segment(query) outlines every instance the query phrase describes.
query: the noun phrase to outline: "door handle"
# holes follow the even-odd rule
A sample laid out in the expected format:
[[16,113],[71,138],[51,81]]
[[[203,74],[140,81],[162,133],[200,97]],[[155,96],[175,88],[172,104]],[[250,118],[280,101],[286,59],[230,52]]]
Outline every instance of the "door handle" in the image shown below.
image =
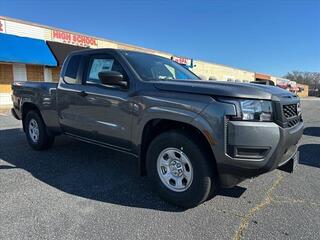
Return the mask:
[[81,97],[86,97],[88,94],[84,91],[82,91],[78,93]]

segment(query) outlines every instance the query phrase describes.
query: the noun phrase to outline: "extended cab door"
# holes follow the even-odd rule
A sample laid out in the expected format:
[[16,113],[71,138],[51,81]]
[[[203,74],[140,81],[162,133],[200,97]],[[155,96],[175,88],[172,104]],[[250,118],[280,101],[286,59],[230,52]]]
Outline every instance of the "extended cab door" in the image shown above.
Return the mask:
[[[82,80],[80,71],[80,67],[83,61],[83,55],[70,55],[65,62],[61,74],[59,84],[57,90],[57,107],[59,122],[64,132],[73,134],[80,133],[77,131],[84,128],[84,124],[81,120],[79,109],[82,104],[84,104],[82,95],[83,89]],[[81,135],[85,135],[82,132]]]
[[[69,85],[67,89],[59,91],[59,98],[64,98],[63,103],[64,108],[60,109],[61,122],[66,132],[95,142],[126,150],[131,150],[131,129],[132,115],[130,109],[129,93],[132,91],[132,85],[125,70],[118,60],[111,54],[96,54],[83,57],[81,69],[79,78],[82,79],[80,84]],[[117,71],[123,74],[125,80],[128,81],[128,87],[110,86],[102,85],[97,74],[102,71]],[[65,90],[67,93],[60,93]]]

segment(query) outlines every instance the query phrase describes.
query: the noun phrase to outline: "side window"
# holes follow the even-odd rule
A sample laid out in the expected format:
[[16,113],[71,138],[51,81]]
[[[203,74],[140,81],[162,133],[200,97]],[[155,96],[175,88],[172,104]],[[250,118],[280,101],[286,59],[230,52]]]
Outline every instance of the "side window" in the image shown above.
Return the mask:
[[72,56],[68,63],[64,77],[64,80],[69,84],[80,84],[79,79],[77,79],[77,75],[81,59],[81,56],[79,55],[75,55],[73,56]]
[[94,58],[92,61],[87,82],[99,83],[100,81],[98,76],[99,72],[106,71],[111,71],[113,64],[114,60],[112,59],[102,59]]
[[176,79],[177,78],[176,75],[176,71],[173,67],[166,64],[163,65],[169,70],[172,75],[172,79]]
[[169,66],[164,64],[159,62],[160,63],[157,63],[153,66],[151,67],[151,71],[154,79],[175,79],[174,75],[173,74],[167,66]]
[[100,56],[95,56],[91,58],[89,65],[89,70],[87,74],[87,78],[86,82],[93,83],[100,83],[99,79],[98,74],[103,71],[115,71],[119,72],[123,75],[125,80],[127,80],[127,76],[124,70],[118,61],[113,58],[114,57]]

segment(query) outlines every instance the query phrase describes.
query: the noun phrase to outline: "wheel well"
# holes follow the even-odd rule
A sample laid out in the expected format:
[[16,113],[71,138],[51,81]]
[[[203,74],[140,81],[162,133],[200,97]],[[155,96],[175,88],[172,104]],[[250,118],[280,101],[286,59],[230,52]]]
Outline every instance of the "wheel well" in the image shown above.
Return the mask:
[[37,112],[40,116],[41,117],[42,117],[40,112],[38,108],[35,104],[31,103],[24,103],[22,107],[22,117],[23,129],[25,132],[25,123],[24,125],[25,118],[27,114],[29,111],[33,111]]
[[181,129],[191,134],[195,138],[196,138],[202,148],[203,148],[207,151],[211,161],[214,165],[215,170],[216,168],[216,163],[215,158],[209,143],[204,134],[200,130],[193,126],[189,124],[177,121],[172,120],[160,119],[153,119],[148,122],[145,126],[143,130],[141,145],[140,152],[140,171],[142,175],[147,175],[146,166],[146,154],[149,146],[153,139],[160,134],[166,131],[172,130]]

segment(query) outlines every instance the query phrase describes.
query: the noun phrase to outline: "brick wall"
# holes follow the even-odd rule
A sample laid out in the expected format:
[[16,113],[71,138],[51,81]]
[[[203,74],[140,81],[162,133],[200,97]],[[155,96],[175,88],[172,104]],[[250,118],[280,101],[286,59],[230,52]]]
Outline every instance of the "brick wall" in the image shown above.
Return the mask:
[[26,65],[27,76],[27,80],[30,81],[44,81],[44,70],[43,66],[33,65]]
[[13,68],[11,64],[0,64],[0,93],[10,93],[11,91],[11,83],[13,83]]

